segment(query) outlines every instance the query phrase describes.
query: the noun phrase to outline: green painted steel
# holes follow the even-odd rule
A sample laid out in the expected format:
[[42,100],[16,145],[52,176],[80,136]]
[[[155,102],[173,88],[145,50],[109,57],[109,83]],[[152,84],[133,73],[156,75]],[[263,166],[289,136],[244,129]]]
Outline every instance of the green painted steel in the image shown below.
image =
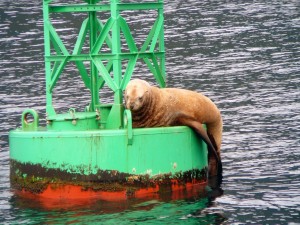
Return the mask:
[[[151,2],[133,3],[123,3],[119,0],[112,0],[108,3],[104,3],[96,0],[90,0],[82,4],[75,4],[55,5],[53,0],[44,0],[43,2],[45,55],[47,114],[52,122],[56,120],[55,118],[56,114],[52,101],[52,93],[67,64],[74,61],[77,67],[81,77],[86,87],[90,90],[91,100],[88,110],[92,112],[101,111],[103,108],[99,98],[99,92],[105,82],[114,94],[114,102],[111,108],[113,119],[108,119],[106,126],[109,128],[122,128],[123,114],[124,109],[122,105],[123,99],[122,93],[131,77],[138,59],[142,59],[154,76],[161,87],[165,87],[165,65],[164,36],[163,25],[164,21],[163,12],[163,1],[159,0]],[[76,12],[85,13],[87,18],[83,20],[74,49],[71,54],[67,49],[57,32],[51,20],[51,13],[78,13]],[[126,10],[143,10],[146,14],[148,10],[157,10],[157,17],[142,46],[138,48],[126,19],[119,13]],[[96,17],[98,12],[109,12],[110,16],[105,22]],[[82,48],[87,41],[89,48],[89,53],[82,54]],[[128,61],[127,67],[122,74],[122,66],[124,61]],[[84,62],[90,62],[90,71],[86,68]],[[110,52],[103,51],[104,46],[110,47]],[[121,34],[124,36],[126,43],[121,43]]]
[[[158,84],[163,88],[166,84],[164,41],[164,33],[163,0],[150,1],[138,3],[123,3],[119,0],[111,0],[105,3],[100,0],[86,0],[81,4],[73,4],[67,3],[55,5],[56,1],[48,0],[43,0],[46,86],[46,99],[47,127],[39,127],[39,116],[37,112],[31,109],[25,110],[22,115],[21,120],[22,127],[9,133],[10,151],[10,157],[12,161],[11,173],[25,178],[29,169],[33,170],[34,177],[38,177],[40,171],[36,171],[37,166],[43,170],[46,175],[50,171],[55,170],[54,175],[59,171],[66,175],[70,174],[87,175],[96,175],[93,181],[103,182],[100,171],[114,171],[128,175],[146,175],[153,177],[162,174],[184,173],[195,170],[204,171],[204,178],[207,178],[207,146],[189,127],[146,128],[132,129],[131,111],[124,109],[122,93],[130,79],[138,60],[144,62],[153,74]],[[78,112],[72,108],[64,114],[57,114],[53,106],[52,94],[63,73],[67,63],[75,62],[78,72],[91,96],[90,103],[83,112]],[[68,51],[51,20],[51,14],[62,13],[79,13],[83,13],[87,16],[82,22],[72,53]],[[142,45],[138,47],[125,17],[122,12],[128,10],[136,10],[143,11],[154,10],[158,13],[154,22]],[[114,100],[112,104],[102,104],[98,93],[105,83],[114,92]],[[105,13],[111,15],[104,21],[98,18],[99,13]],[[88,46],[88,53],[83,53],[83,46]],[[201,177],[194,174],[188,179],[195,179]],[[125,69],[123,61],[127,62]],[[122,34],[125,40],[121,41]]]
[[98,170],[114,170],[123,173],[143,175],[148,174],[150,177],[162,174],[173,174],[177,172],[182,172],[194,169],[204,169],[207,165],[207,153],[205,144],[198,138],[190,128],[186,127],[167,127],[165,128],[156,128],[132,129],[133,136],[130,136],[130,130],[122,129],[115,130],[63,131],[56,131],[44,130],[23,132],[23,130],[15,130],[10,133],[10,157],[20,163],[27,164],[39,165],[47,169],[57,169],[71,173],[82,174],[87,175],[96,174]]
[[[9,136],[10,146],[10,158],[24,165],[38,165],[46,169],[55,169],[81,175],[91,175],[95,174],[100,170],[105,171],[109,171],[113,170],[119,173],[155,176],[162,174],[173,174],[180,172],[189,171],[195,169],[204,169],[208,166],[207,157],[207,145],[188,127],[181,126],[177,127],[147,128],[132,129],[131,111],[127,110],[124,111],[124,129],[98,129],[98,115],[92,112],[86,113],[77,113],[72,108],[69,113],[60,115],[54,123],[49,125],[48,128],[36,127],[39,122],[37,113],[33,110],[25,110],[22,117],[22,124],[27,123],[30,127],[25,126],[10,132]],[[26,114],[32,114],[35,119],[30,123],[26,122]],[[19,175],[26,176],[26,171],[17,171]]]
[[[22,114],[21,120],[22,128],[23,131],[28,131],[37,130],[39,126],[39,116],[37,112],[35,110],[31,109],[26,109]],[[31,121],[27,118],[30,116],[32,116],[32,121]]]

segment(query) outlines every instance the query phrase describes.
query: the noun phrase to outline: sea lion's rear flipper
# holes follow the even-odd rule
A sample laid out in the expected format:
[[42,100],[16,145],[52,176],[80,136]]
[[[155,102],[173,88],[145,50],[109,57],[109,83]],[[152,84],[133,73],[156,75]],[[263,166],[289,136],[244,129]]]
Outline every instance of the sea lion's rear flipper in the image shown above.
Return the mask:
[[216,150],[216,147],[212,144],[214,143],[215,145],[215,142],[213,138],[212,137],[212,141],[209,137],[206,131],[203,127],[201,123],[190,117],[186,116],[179,116],[177,119],[177,123],[180,125],[185,125],[191,127],[200,137],[206,143],[208,147],[209,158],[212,157],[216,160],[217,171],[217,175],[221,175],[222,173],[222,165],[221,160]]
[[[211,157],[215,158],[215,159],[217,162],[217,174],[220,175],[222,174],[223,170],[221,161],[220,156],[217,152],[216,153],[218,156],[218,158],[216,158],[213,156]],[[212,134],[211,136],[211,134],[207,132],[207,134],[211,142],[215,148],[216,150],[217,148],[216,142],[213,136]]]

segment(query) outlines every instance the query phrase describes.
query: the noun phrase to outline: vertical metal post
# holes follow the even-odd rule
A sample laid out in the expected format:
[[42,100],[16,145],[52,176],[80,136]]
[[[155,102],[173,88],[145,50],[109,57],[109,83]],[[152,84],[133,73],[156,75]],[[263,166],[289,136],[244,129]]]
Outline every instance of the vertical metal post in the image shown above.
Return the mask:
[[[52,93],[50,88],[51,76],[51,62],[47,60],[45,60],[45,65],[46,85],[46,110],[47,116],[51,116],[56,114],[52,104]],[[48,24],[50,20],[49,17],[49,3],[52,1],[50,0],[44,0],[43,3],[43,10],[44,30],[44,48],[45,54],[46,56],[50,56],[51,53],[50,48],[50,34]]]
[[111,17],[114,21],[114,23],[111,30],[112,32],[112,48],[111,50],[114,57],[113,62],[113,76],[114,84],[115,82],[117,88],[114,92],[114,102],[113,106],[111,110],[109,119],[107,123],[107,128],[118,128],[122,127],[123,123],[123,116],[124,108],[122,104],[123,99],[121,86],[122,78],[122,65],[120,57],[121,49],[120,31],[119,12],[118,6],[119,0],[112,0],[110,1],[111,7]]
[[[120,87],[121,83],[122,75],[122,67],[121,60],[119,56],[121,50],[120,35],[119,14],[118,6],[119,0],[111,0],[111,16],[115,21],[115,22],[112,28],[112,44],[113,42],[112,49],[112,54],[116,56],[116,57],[113,61],[113,72],[114,80],[117,85],[117,87]],[[120,88],[119,88],[115,91],[114,96],[114,100],[115,104],[121,104],[122,102],[122,94]]]
[[[160,30],[159,39],[159,50],[160,52],[164,52],[165,51],[164,38],[164,23],[163,21],[161,32]],[[164,79],[166,79],[165,62],[165,55],[164,53],[160,59],[160,63],[161,73]],[[164,17],[164,12],[163,7],[162,9],[158,9],[158,16],[160,17]],[[164,0],[157,0],[159,4],[160,3],[163,3]],[[165,87],[165,82],[164,85],[161,87]]]
[[[95,105],[99,105],[99,95],[97,86],[98,82],[98,71],[96,66],[91,62],[90,63],[90,70],[91,82],[90,87],[91,95],[91,102],[90,109],[91,111],[95,111],[96,109]],[[92,11],[88,13],[90,30],[90,49],[89,51],[90,53],[96,41],[97,37],[97,22],[96,11]],[[90,0],[89,3],[90,4],[95,4],[96,1],[94,0]]]

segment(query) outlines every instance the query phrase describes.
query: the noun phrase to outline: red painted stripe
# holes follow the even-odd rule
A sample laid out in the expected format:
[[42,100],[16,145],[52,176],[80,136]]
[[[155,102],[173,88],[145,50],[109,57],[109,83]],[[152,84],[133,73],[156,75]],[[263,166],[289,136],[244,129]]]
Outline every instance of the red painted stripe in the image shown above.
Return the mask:
[[178,185],[178,180],[173,180],[171,186],[162,186],[156,185],[155,187],[143,188],[140,189],[128,196],[125,191],[107,192],[109,191],[95,191],[91,189],[84,190],[81,186],[75,185],[50,184],[42,193],[36,194],[26,191],[16,191],[15,193],[20,196],[27,199],[37,200],[44,208],[54,208],[58,206],[67,208],[69,207],[73,207],[76,205],[83,205],[95,203],[96,201],[101,200],[109,202],[114,202],[125,201],[132,198],[139,199],[147,200],[152,199],[162,199],[166,198],[169,200],[176,200],[189,198],[194,196],[198,196],[205,191],[205,189],[207,182],[194,181],[190,183],[186,183],[185,185]]

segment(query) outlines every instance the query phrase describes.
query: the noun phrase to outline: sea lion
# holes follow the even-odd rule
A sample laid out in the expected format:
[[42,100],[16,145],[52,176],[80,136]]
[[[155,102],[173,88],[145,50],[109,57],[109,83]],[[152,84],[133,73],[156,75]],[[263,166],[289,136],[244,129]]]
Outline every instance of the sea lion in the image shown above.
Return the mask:
[[[138,79],[134,79],[129,82],[125,91],[125,107],[133,112],[132,113],[133,128],[176,126],[183,125],[191,127],[206,143],[208,145],[209,153],[209,175],[214,176],[222,173],[222,167],[220,155],[220,151],[222,136],[222,119],[220,111],[212,101],[208,97],[196,92],[182,89],[172,88],[160,88],[152,86],[146,81]],[[202,124],[206,124],[207,128],[207,132],[203,127]]]

